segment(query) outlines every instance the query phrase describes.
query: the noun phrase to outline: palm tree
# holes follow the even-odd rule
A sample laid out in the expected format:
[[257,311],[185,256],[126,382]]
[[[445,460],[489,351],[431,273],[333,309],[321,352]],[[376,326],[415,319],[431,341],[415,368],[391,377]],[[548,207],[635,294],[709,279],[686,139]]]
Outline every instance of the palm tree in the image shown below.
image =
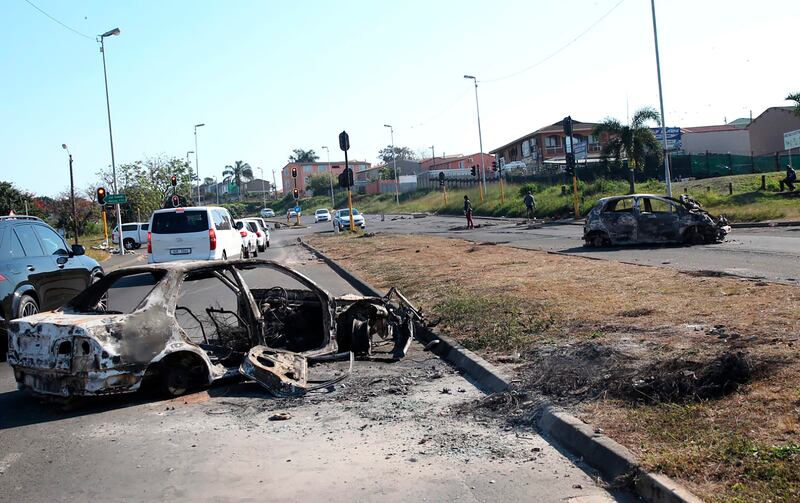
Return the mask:
[[289,156],[289,162],[313,162],[318,161],[319,157],[313,149],[306,151],[302,149],[294,149],[293,154]]
[[796,93],[794,93],[787,96],[786,100],[795,102],[794,110],[794,114],[798,116],[800,116],[800,92]]
[[234,182],[239,190],[239,200],[242,201],[242,192],[241,188],[242,184],[242,180],[247,181],[253,179],[253,172],[251,167],[248,163],[241,161],[235,161],[234,166],[227,165],[222,173],[224,182],[229,183]]
[[609,139],[602,145],[601,156],[603,160],[613,159],[617,161],[623,158],[628,158],[631,171],[631,192],[633,192],[633,170],[637,168],[643,168],[646,155],[650,153],[656,153],[660,163],[662,158],[662,146],[651,129],[646,124],[651,121],[661,125],[660,115],[653,107],[645,107],[636,111],[628,125],[623,125],[617,120],[613,118],[607,118],[602,122],[594,127],[592,133],[597,139],[604,135]]

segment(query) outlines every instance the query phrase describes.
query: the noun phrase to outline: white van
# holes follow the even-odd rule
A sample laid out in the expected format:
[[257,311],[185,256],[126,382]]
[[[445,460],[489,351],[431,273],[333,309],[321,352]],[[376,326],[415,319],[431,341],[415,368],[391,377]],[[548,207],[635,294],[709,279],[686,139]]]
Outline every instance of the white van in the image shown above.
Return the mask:
[[155,263],[182,260],[207,260],[240,258],[242,251],[242,239],[228,211],[221,207],[181,207],[154,211],[149,223],[150,230],[148,234],[148,263]]

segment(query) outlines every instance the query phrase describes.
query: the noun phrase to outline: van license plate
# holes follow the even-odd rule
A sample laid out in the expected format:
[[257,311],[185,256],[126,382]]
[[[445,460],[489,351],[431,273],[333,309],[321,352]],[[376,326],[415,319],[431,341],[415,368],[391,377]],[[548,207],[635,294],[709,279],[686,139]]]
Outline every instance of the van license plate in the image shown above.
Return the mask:
[[191,252],[191,248],[172,248],[174,249],[170,249],[170,254],[173,255],[179,255],[190,254]]

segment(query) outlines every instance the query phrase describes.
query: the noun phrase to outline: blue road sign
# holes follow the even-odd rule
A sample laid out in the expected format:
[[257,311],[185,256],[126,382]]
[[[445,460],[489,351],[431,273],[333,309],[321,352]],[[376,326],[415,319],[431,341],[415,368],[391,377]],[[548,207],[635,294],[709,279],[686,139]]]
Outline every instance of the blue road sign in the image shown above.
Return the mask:
[[293,209],[295,213],[300,213],[301,209],[301,207],[299,206],[295,206]]

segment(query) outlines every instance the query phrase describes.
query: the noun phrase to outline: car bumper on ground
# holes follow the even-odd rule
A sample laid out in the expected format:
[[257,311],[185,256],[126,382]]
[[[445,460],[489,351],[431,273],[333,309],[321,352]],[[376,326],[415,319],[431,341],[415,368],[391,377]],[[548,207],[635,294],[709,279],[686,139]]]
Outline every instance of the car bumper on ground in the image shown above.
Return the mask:
[[93,396],[133,392],[139,389],[144,373],[144,369],[137,371],[110,369],[99,371],[91,371],[83,373],[70,373],[57,372],[47,369],[38,369],[23,367],[15,367],[14,372],[19,389],[27,390],[37,395],[43,395],[67,398],[75,396]]

